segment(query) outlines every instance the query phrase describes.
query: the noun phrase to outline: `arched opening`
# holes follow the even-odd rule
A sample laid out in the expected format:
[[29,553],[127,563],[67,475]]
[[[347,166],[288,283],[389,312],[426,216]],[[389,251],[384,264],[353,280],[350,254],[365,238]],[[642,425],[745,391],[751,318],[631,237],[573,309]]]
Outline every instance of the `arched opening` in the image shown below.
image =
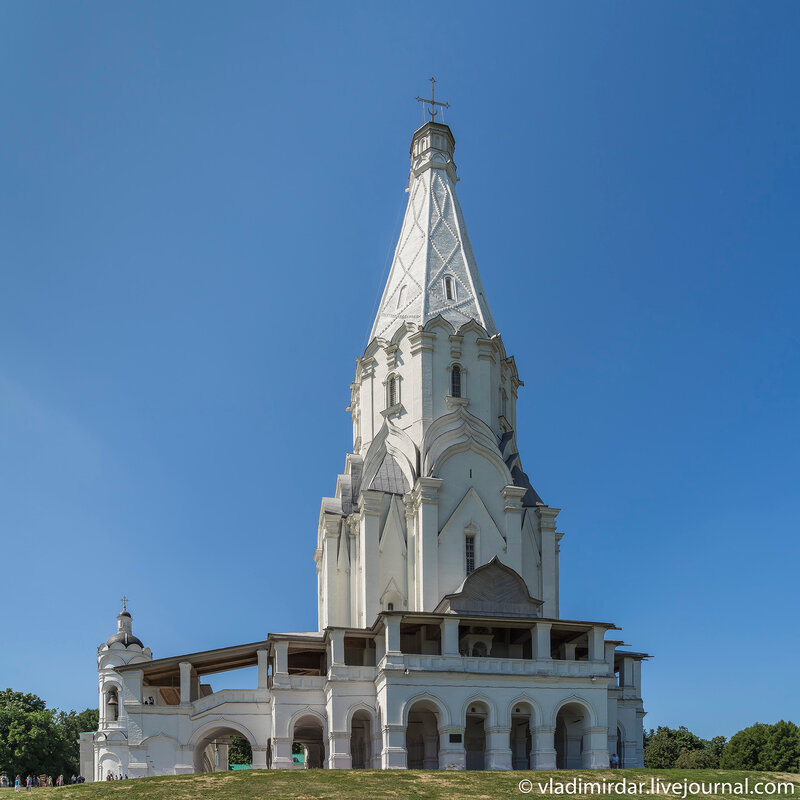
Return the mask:
[[371,715],[365,710],[359,710],[352,717],[351,728],[350,749],[353,769],[365,769],[371,767],[372,751]]
[[462,371],[460,365],[453,365],[451,369],[451,396],[455,398],[460,398],[462,395]]
[[422,700],[414,704],[409,712],[406,733],[407,765],[409,769],[439,769],[439,711],[435,704]]
[[465,732],[466,770],[485,770],[485,756],[486,740],[485,725],[488,714],[488,708],[485,703],[477,701],[469,704],[465,720]]
[[251,749],[254,744],[248,737],[244,737],[241,731],[222,725],[205,732],[193,747],[193,763],[195,773],[218,772],[227,772],[229,768],[231,746],[240,739],[244,738]]
[[581,703],[572,702],[566,704],[559,710],[556,720],[555,737],[556,765],[557,769],[579,769],[584,766],[583,761],[584,752],[588,752],[588,741],[586,741],[591,724],[588,710]]
[[119,720],[119,708],[118,695],[116,687],[112,687],[107,690],[105,697],[105,718],[107,722],[114,722]]
[[533,708],[529,703],[520,702],[514,704],[512,708],[510,739],[510,746],[512,753],[512,769],[517,770],[525,770],[532,769],[531,758],[532,746]]
[[303,747],[305,757],[304,762],[305,768],[323,768],[325,760],[325,752],[323,728],[322,722],[316,717],[312,715],[307,715],[302,717],[295,723],[292,736],[293,746],[297,744]]
[[387,407],[390,408],[394,406],[399,402],[398,383],[397,377],[393,375],[388,378],[387,389]]
[[456,294],[455,283],[453,277],[448,275],[444,279],[445,298],[449,301],[454,301],[456,298]]
[[619,725],[617,728],[616,749],[616,753],[618,761],[618,768],[624,768],[625,764],[624,741],[624,735]]

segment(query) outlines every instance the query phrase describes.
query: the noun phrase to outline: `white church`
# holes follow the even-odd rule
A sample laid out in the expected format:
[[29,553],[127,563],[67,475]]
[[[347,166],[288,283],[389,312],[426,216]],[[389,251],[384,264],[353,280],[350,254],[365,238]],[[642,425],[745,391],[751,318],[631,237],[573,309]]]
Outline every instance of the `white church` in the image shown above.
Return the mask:
[[[253,768],[291,769],[293,743],[303,745],[304,767],[481,770],[607,768],[614,753],[623,767],[643,767],[641,665],[647,654],[625,650],[612,622],[560,618],[558,511],[540,498],[523,469],[517,446],[516,399],[522,382],[492,318],[456,193],[455,141],[450,128],[432,117],[412,135],[408,207],[369,342],[351,382],[352,452],[347,454],[332,497],[322,498],[314,555],[318,587],[318,631],[270,634],[262,641],[157,659],[132,632],[132,617],[124,606],[117,618],[117,632],[98,648],[99,731],[81,735],[81,768],[88,780],[226,770],[231,736],[242,736],[252,745]],[[208,682],[213,674],[249,666],[257,666],[257,684],[249,689],[213,689]]]

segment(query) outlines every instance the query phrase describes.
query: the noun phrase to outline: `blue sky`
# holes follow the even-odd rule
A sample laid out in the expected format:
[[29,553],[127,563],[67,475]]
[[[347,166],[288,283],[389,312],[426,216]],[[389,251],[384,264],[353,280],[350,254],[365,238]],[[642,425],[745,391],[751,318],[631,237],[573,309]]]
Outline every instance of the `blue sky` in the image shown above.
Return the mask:
[[[799,365],[800,5],[788,2],[582,3],[63,3],[5,2],[0,9],[0,529],[2,548],[0,685],[38,693],[52,705],[77,709],[96,704],[95,646],[113,632],[121,594],[130,596],[135,630],[157,657],[256,640],[272,631],[316,628],[315,535],[320,496],[331,494],[351,441],[348,386],[366,340],[404,208],[410,138],[432,73],[456,138],[460,198],[493,314],[525,382],[518,405],[520,451],[539,494],[562,511],[561,615],[615,621],[633,647],[655,654],[644,670],[646,726],[686,724],[702,736],[727,735],[755,721],[800,720],[797,580],[800,374]],[[232,674],[228,686],[255,680]]]

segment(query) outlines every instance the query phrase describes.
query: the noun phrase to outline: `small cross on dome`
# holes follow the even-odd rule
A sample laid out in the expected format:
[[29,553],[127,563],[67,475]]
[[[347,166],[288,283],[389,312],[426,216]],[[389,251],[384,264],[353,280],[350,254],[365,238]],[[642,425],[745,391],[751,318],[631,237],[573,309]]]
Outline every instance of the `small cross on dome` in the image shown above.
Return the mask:
[[123,611],[127,611],[127,605],[128,599],[124,594],[121,599],[121,601],[123,605]]

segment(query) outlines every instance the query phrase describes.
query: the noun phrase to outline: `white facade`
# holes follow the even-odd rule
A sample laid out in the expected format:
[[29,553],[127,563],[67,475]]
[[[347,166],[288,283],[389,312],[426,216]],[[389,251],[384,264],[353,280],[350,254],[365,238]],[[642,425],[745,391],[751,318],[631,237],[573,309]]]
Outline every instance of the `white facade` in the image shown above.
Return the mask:
[[[447,126],[430,122],[413,134],[408,208],[369,346],[358,361],[351,392],[353,443],[332,498],[322,498],[315,554],[318,580],[319,631],[269,635],[265,641],[156,660],[133,634],[126,609],[118,616],[118,633],[98,649],[100,730],[82,737],[83,769],[97,781],[110,773],[134,776],[226,769],[230,735],[245,736],[253,748],[253,767],[292,768],[292,742],[303,744],[308,766],[455,769],[602,768],[616,752],[623,766],[643,766],[641,664],[646,655],[617,649],[623,642],[606,636],[614,624],[559,618],[559,509],[544,504],[523,471],[516,443],[516,402],[520,381],[513,357],[508,356],[489,309],[457,198],[453,135]],[[202,676],[256,664],[259,679],[254,689],[212,691]]]

